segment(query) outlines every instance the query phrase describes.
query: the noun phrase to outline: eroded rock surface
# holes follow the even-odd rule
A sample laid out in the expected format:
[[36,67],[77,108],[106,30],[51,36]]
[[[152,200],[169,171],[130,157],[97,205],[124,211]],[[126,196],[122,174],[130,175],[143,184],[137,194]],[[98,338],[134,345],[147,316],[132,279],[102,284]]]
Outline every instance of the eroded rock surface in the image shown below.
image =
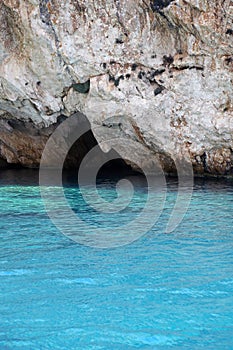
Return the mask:
[[[222,1],[192,0],[161,0],[157,1],[141,0],[21,0],[1,0],[0,6],[0,156],[9,163],[19,163],[29,166],[37,166],[46,138],[42,134],[39,139],[27,132],[23,138],[17,129],[12,128],[8,120],[19,120],[25,123],[32,123],[36,129],[46,128],[55,123],[60,114],[68,117],[78,111],[83,112],[89,120],[97,141],[108,140],[116,136],[142,144],[146,152],[138,155],[139,164],[155,153],[159,154],[162,163],[167,171],[174,171],[174,165],[171,154],[183,158],[187,152],[191,158],[196,173],[229,174],[233,171],[233,2],[229,0]],[[12,148],[20,151],[12,153]]]

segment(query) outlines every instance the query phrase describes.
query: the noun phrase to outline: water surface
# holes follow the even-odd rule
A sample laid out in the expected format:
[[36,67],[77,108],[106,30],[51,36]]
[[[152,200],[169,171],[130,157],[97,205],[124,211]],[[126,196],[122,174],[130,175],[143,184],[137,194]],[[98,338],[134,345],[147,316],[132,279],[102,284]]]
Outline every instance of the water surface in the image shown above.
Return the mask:
[[[164,210],[157,224],[145,235],[130,245],[112,249],[96,249],[75,243],[60,233],[47,216],[42,203],[38,186],[38,175],[36,171],[8,170],[0,173],[0,279],[0,350],[70,349],[107,349],[125,350],[136,349],[233,349],[233,221],[232,217],[233,203],[232,182],[196,180],[191,205],[182,223],[172,234],[163,234],[176,197],[176,180],[169,180],[169,188]],[[104,223],[109,229],[125,220],[130,220],[143,205],[146,191],[143,182],[139,177],[135,191],[135,203],[118,216],[110,216]],[[73,208],[95,224],[100,218],[90,213],[90,208],[86,207],[72,179],[68,177],[66,183],[66,194]],[[100,179],[98,185],[101,194],[111,199],[115,196],[115,179]]]

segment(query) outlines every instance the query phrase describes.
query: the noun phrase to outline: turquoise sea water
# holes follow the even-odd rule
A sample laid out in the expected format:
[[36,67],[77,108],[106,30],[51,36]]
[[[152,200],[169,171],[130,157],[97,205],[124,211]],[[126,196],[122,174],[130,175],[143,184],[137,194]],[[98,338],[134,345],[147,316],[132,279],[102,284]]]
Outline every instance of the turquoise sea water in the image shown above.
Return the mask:
[[[77,244],[60,233],[47,216],[42,203],[36,179],[37,172],[11,171],[1,171],[0,179],[0,349],[25,350],[50,349],[79,350],[104,349],[128,350],[135,349],[233,349],[233,187],[231,181],[196,181],[190,207],[179,227],[171,234],[163,234],[176,197],[176,180],[168,180],[168,192],[164,210],[157,224],[145,235],[131,244],[122,247],[110,249],[99,249]],[[117,216],[108,216],[103,225],[109,225],[109,233],[113,226],[134,217],[143,205],[146,192],[143,181],[138,178],[133,205]],[[65,192],[73,208],[91,222],[100,224],[99,220],[84,203],[76,186],[68,179]],[[115,197],[114,179],[104,179],[99,181],[98,186],[100,193],[110,199]]]

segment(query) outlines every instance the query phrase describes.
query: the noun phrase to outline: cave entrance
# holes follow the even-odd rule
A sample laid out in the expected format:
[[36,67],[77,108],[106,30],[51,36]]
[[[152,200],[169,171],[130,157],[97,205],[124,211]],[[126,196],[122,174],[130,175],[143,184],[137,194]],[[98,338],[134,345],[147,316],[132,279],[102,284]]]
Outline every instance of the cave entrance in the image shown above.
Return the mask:
[[[93,159],[94,167],[97,162],[103,165],[98,168],[98,178],[119,178],[123,176],[132,175],[136,173],[124,160],[115,150],[111,150],[108,154],[110,157],[115,159],[109,161],[106,156],[106,153],[101,150],[95,137],[91,129],[90,121],[82,114],[82,120],[81,122],[86,124],[88,131],[81,136],[71,147],[64,163],[63,172],[63,181],[69,181],[73,176],[77,177],[77,173],[83,160],[94,147],[96,149],[95,156],[100,159]],[[92,168],[90,164],[90,171],[92,171]]]

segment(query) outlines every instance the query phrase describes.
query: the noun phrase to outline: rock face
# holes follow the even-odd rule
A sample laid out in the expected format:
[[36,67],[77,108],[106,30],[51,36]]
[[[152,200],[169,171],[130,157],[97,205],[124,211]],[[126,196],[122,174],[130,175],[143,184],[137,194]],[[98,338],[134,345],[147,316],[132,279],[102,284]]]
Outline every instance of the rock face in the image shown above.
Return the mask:
[[[229,0],[160,0],[154,1],[142,0],[0,0],[0,157],[10,163],[19,163],[26,166],[37,166],[45,143],[55,124],[59,115],[68,116],[80,111],[87,116],[97,141],[108,140],[111,147],[111,137],[134,140],[144,146],[145,153],[137,156],[148,160],[151,154],[158,154],[165,169],[169,172],[175,171],[172,156],[174,152],[181,158],[188,153],[196,173],[233,174],[233,2]],[[25,129],[37,129],[37,136],[25,131],[23,139],[19,134],[17,120],[24,124]]]

